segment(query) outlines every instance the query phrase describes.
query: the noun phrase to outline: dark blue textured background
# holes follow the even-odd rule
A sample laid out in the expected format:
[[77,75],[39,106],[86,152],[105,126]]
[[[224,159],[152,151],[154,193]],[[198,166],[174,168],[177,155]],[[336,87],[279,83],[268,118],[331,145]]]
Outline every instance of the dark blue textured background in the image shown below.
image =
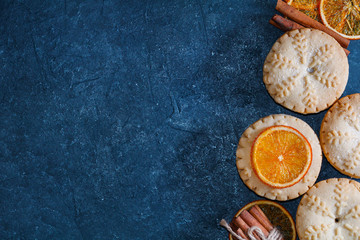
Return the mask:
[[[325,112],[308,116],[293,113],[276,104],[267,93],[262,82],[262,64],[273,43],[283,33],[267,23],[274,13],[275,0],[222,1],[218,0],[170,1],[112,1],[108,0],[86,1],[0,0],[0,102],[0,239],[226,239],[226,231],[217,225],[221,218],[229,220],[242,205],[261,198],[249,191],[238,176],[235,164],[235,151],[242,132],[253,122],[269,114],[284,113],[299,117],[307,122],[318,132]],[[349,48],[350,77],[344,95],[360,92],[360,42],[353,41]],[[324,158],[320,179],[343,176],[332,168]],[[300,199],[282,203],[294,216]]]

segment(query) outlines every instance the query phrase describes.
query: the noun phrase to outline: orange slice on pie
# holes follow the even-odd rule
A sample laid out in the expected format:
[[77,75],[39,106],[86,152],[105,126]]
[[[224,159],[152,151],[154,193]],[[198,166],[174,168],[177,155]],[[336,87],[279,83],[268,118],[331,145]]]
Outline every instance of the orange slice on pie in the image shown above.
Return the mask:
[[329,28],[335,31],[345,38],[354,40],[356,39],[360,39],[360,0],[321,0],[320,5],[320,12],[321,18],[324,24]]
[[319,11],[318,11],[320,0],[285,0],[285,1],[287,4],[292,6],[300,11],[304,13],[313,19],[320,21]]
[[253,170],[261,181],[270,186],[276,188],[284,188],[292,186],[301,180],[306,174],[310,167],[312,160],[312,151],[310,143],[307,140],[299,131],[291,127],[285,126],[274,126],[266,129],[262,132],[259,135],[254,141],[251,152],[251,162]]

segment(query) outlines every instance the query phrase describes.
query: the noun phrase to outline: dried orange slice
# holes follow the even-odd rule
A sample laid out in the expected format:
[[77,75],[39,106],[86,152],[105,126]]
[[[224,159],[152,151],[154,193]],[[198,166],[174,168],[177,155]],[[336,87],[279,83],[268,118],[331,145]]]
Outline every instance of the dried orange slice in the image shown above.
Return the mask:
[[320,5],[320,12],[321,18],[324,24],[329,28],[335,31],[345,38],[354,40],[356,39],[360,39],[360,0],[321,0]]
[[[256,205],[260,207],[260,208],[270,221],[273,226],[279,229],[282,235],[284,240],[296,240],[296,232],[295,223],[292,217],[288,211],[281,205],[273,201],[267,200],[256,200],[246,205],[238,211],[235,215],[233,219],[239,216],[245,210],[249,210]],[[236,238],[229,234],[229,240],[236,240]]]
[[292,6],[300,11],[304,13],[313,19],[320,21],[319,11],[318,10],[320,2],[320,0],[285,0],[285,1],[287,4]]
[[251,156],[252,168],[261,181],[270,186],[276,188],[284,188],[292,186],[301,180],[305,175],[310,167],[312,159],[312,153],[311,146],[305,137],[297,130],[288,126],[273,126],[264,130],[254,141],[251,152]]

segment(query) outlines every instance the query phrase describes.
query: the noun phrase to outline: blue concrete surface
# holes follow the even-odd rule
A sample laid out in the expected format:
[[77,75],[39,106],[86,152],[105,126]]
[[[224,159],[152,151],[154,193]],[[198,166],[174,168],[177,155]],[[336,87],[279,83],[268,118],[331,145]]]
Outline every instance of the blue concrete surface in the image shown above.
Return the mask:
[[[235,151],[242,132],[254,121],[269,114],[284,113],[299,117],[311,125],[317,133],[325,112],[308,116],[293,113],[276,104],[267,93],[262,81],[262,64],[273,43],[283,33],[267,23],[275,11],[275,0],[222,1],[218,0],[172,1],[129,1],[93,0],[85,1],[1,0],[0,5],[0,218],[0,239],[226,239],[226,233],[218,224],[221,218],[229,220],[242,205],[261,198],[248,190],[239,177],[235,165]],[[350,77],[344,95],[360,92],[360,42],[353,41],[349,48]],[[320,179],[344,176],[333,169],[324,158]],[[294,216],[300,198],[283,204]]]

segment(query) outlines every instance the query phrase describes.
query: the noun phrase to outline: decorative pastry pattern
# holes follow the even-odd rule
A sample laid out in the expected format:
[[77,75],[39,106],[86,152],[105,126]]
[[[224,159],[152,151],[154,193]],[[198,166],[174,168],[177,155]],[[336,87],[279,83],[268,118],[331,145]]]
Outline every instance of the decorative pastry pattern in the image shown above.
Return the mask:
[[354,208],[350,209],[348,213],[344,216],[344,219],[354,218],[355,219],[360,219],[360,205],[356,205]]
[[310,189],[301,201],[298,209],[296,222],[300,240],[322,240],[326,239],[339,240],[344,240],[349,239],[360,240],[360,204],[354,205],[354,203],[360,202],[360,191],[359,189],[360,183],[352,180],[344,179],[328,179],[328,180],[320,182]]
[[306,60],[308,52],[308,41],[304,35],[300,33],[297,33],[294,37],[293,43],[295,46],[295,50],[299,53],[300,57],[300,62],[304,64]]
[[349,231],[350,231],[352,237],[354,237],[353,239],[357,240],[360,239],[360,229],[359,227],[355,227],[349,224],[345,224],[344,227]]
[[[298,69],[295,75],[290,77],[286,80],[281,82],[276,85],[276,97],[281,98],[288,97],[301,78],[304,83],[305,87],[303,102],[307,107],[313,108],[318,102],[317,96],[312,79],[316,80],[328,88],[331,87],[336,87],[337,83],[337,77],[333,73],[321,70],[321,65],[332,59],[334,52],[334,46],[326,44],[324,46],[320,47],[316,54],[309,60],[307,56],[309,51],[307,51],[308,45],[307,40],[305,36],[299,32],[293,38],[293,44],[298,54],[299,61],[303,64],[309,67],[304,71],[299,69],[299,67],[291,60],[280,53],[274,53],[270,63],[273,68],[286,69],[284,68],[293,69]],[[311,79],[310,76],[314,76]]]
[[246,177],[249,178],[252,176],[252,172],[250,168],[248,167],[246,167],[243,172]]
[[348,187],[349,184],[344,181],[341,181],[335,185],[335,191],[334,189],[335,196],[334,198],[336,201],[335,205],[337,209],[337,215],[343,214],[342,213],[342,209],[348,205],[347,202],[347,201],[349,198],[347,193],[349,188]]
[[317,30],[311,29],[301,29],[288,32],[281,37],[275,44],[265,60],[263,79],[268,91],[275,101],[293,111],[307,114],[321,111],[333,104],[345,89],[348,76],[348,62],[343,50],[337,42],[332,38]]
[[347,168],[352,169],[356,168],[360,163],[360,143],[356,146],[358,147],[353,148],[353,149],[348,158],[344,159],[344,164]]
[[316,240],[321,238],[323,233],[324,233],[329,229],[329,225],[322,224],[320,225],[313,225],[308,227],[305,232],[305,239],[308,240]]
[[[322,224],[320,225],[312,225],[307,228],[305,232],[305,236],[304,236],[306,240],[317,240],[321,238],[323,233],[324,233],[329,230],[332,224],[324,225],[326,224]],[[350,232],[350,236],[355,237],[353,238],[357,240],[360,239],[360,229],[359,227],[355,227],[347,223],[342,227]],[[334,239],[337,240],[344,240],[344,238],[341,234],[341,228],[339,227],[335,229],[335,235]]]
[[276,120],[274,124],[277,125],[288,125],[288,124],[285,118],[278,118],[278,120]]
[[360,123],[359,114],[357,114],[354,110],[353,106],[352,106],[347,102],[345,103],[339,103],[338,112],[339,110],[339,115],[343,117],[344,120],[348,122],[348,124],[354,128],[358,131],[360,131]]
[[332,218],[335,218],[334,214],[332,214],[328,207],[327,207],[325,202],[320,199],[320,197],[312,195],[313,196],[308,196],[310,195],[306,196],[307,200],[307,201],[306,205],[310,207],[310,209],[312,209],[317,213],[320,215],[324,216],[328,216]]
[[327,140],[328,140],[330,144],[336,145],[343,144],[343,143],[348,141],[351,140],[352,137],[351,136],[350,137],[348,132],[336,131],[337,130],[332,130],[327,133]]
[[273,189],[270,191],[270,195],[271,194],[275,197],[279,196],[280,194],[281,196],[282,190],[278,189]]
[[292,60],[289,59],[285,56],[281,54],[278,54],[274,53],[273,56],[271,63],[272,66],[276,68],[284,69],[288,69],[292,68],[296,69],[299,67],[293,63]]
[[310,81],[308,76],[306,76],[304,77],[305,85],[305,96],[303,99],[303,103],[307,106],[311,108],[312,108],[317,104],[318,98],[314,89],[314,86],[311,81]]
[[333,88],[337,86],[338,81],[336,76],[333,74],[329,72],[322,71],[318,69],[316,69],[313,74],[316,80],[317,80],[328,88],[333,87]]
[[339,171],[351,177],[360,178],[360,93],[349,95],[344,97],[335,103],[325,116],[321,126],[320,135],[323,151],[328,161]]
[[307,175],[306,174],[302,180],[303,184],[304,183],[310,182],[311,178],[311,176]]
[[294,88],[296,86],[297,80],[300,76],[300,74],[293,76],[288,78],[288,81],[282,81],[282,83],[281,84],[277,84],[276,89],[276,96],[280,98],[282,98],[288,96]]
[[334,240],[344,240],[344,238],[341,233],[341,227],[340,229],[339,227],[335,229],[335,236]]
[[338,108],[337,106],[338,110],[339,116],[343,116],[347,114],[348,112],[352,112],[353,111],[353,107],[347,102],[343,103],[344,102],[339,102],[338,104]]
[[310,63],[309,68],[313,68],[317,66],[317,67],[325,63],[331,59],[334,53],[334,47],[335,46],[326,44],[323,46],[321,46],[313,58],[311,64]]

